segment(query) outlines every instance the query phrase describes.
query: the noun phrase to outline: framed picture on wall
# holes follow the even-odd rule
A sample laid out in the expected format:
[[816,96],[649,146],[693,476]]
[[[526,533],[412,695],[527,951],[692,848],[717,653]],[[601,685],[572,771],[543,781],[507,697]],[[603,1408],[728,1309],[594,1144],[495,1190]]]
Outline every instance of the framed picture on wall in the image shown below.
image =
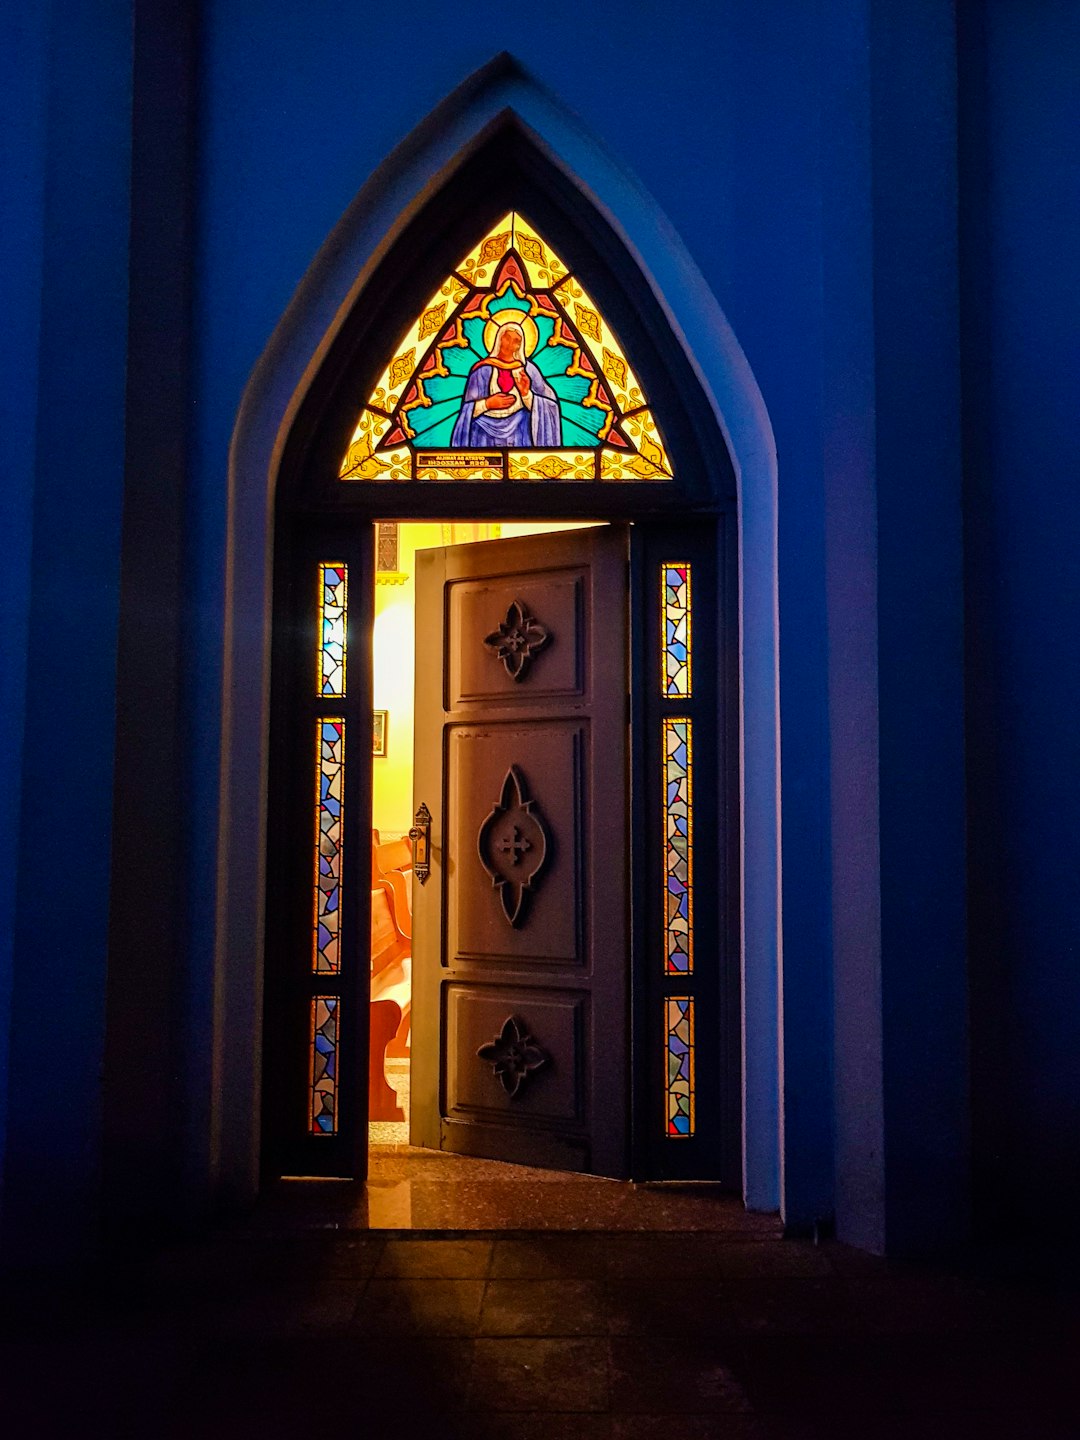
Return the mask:
[[388,711],[384,709],[375,709],[373,713],[373,757],[385,757],[387,753],[387,743]]

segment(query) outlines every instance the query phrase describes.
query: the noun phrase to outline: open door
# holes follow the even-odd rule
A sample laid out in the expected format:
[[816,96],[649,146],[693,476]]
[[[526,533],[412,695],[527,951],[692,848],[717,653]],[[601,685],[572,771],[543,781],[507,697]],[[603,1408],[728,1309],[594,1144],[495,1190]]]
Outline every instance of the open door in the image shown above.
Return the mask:
[[414,1145],[540,1166],[620,1176],[628,1174],[629,1045],[628,542],[625,527],[606,526],[418,552],[416,578],[415,860],[411,1135]]

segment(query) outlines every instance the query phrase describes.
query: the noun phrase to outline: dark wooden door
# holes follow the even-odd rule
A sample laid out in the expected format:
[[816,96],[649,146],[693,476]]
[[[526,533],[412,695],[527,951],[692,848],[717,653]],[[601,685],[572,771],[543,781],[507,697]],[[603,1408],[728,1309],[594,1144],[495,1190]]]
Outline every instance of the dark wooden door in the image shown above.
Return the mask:
[[629,941],[628,668],[627,534],[623,527],[604,527],[423,551],[417,555],[417,646],[415,800],[431,811],[430,877],[414,889],[412,1085],[411,1143],[508,1161],[619,1176],[628,1174]]

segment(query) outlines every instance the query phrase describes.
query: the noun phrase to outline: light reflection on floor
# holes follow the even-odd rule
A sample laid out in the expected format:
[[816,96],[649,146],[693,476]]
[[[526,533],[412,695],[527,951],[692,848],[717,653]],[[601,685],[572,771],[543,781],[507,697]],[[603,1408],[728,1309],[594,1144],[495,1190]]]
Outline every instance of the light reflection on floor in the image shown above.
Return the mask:
[[369,1182],[290,1180],[280,1182],[263,1202],[263,1214],[269,1222],[302,1211],[305,1225],[322,1229],[418,1230],[433,1232],[485,1230],[533,1231],[705,1231],[730,1233],[741,1238],[767,1238],[781,1233],[777,1217],[748,1214],[737,1197],[710,1184],[638,1184],[585,1175],[542,1170],[392,1144],[371,1147]]

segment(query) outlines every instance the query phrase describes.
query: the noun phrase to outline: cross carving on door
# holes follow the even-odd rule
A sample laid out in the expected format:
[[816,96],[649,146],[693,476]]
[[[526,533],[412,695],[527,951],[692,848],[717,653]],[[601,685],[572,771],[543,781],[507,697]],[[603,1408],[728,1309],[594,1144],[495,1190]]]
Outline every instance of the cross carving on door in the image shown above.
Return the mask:
[[520,829],[516,825],[511,828],[510,834],[502,839],[499,848],[501,853],[511,856],[510,864],[517,865],[525,853],[532,849],[532,845],[530,841],[521,835]]

